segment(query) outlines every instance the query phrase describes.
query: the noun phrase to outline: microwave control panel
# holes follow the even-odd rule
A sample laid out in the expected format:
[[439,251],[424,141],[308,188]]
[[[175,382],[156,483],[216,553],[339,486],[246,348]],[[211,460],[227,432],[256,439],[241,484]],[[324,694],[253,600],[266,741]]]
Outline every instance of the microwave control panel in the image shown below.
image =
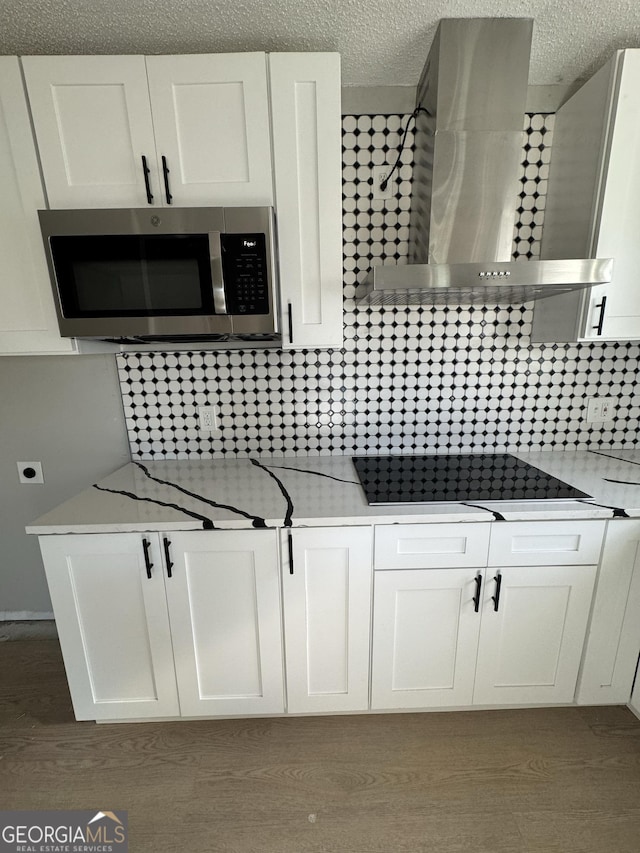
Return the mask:
[[265,235],[261,233],[251,234],[220,234],[225,296],[227,311],[229,315],[243,315],[268,314],[270,310],[268,281],[269,277]]

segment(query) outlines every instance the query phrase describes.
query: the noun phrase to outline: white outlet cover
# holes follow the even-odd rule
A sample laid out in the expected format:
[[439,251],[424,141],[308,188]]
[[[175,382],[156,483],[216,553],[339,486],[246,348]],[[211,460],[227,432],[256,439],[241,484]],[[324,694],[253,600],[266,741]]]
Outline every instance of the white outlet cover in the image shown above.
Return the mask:
[[42,465],[41,461],[18,461],[17,465],[20,483],[29,484],[44,484]]
[[394,174],[383,191],[381,187],[381,184],[385,177],[390,174],[393,166],[387,165],[373,166],[373,188],[372,195],[374,199],[388,199],[392,197],[394,188],[394,182],[396,179],[396,174]]
[[615,415],[615,398],[595,397],[588,398],[586,421],[590,423],[602,423],[613,420]]
[[216,409],[214,406],[208,405],[210,406],[200,406],[198,409],[198,416],[199,430],[204,433],[215,436],[219,436],[220,434],[219,424]]

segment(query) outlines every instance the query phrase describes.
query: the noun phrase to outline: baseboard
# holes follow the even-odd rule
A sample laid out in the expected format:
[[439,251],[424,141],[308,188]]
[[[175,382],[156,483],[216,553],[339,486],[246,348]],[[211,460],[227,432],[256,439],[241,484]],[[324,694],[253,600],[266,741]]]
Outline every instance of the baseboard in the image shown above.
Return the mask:
[[0,622],[7,621],[28,621],[53,620],[54,618],[53,612],[12,611],[0,611]]

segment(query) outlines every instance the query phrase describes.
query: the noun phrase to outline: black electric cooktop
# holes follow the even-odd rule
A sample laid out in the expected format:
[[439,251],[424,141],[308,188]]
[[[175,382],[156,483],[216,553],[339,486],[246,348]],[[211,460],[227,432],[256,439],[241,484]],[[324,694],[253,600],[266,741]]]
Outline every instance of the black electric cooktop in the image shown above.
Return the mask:
[[408,503],[498,501],[519,501],[590,498],[591,496],[508,454],[465,454],[467,455],[375,456],[353,457],[353,463],[365,493],[369,505],[386,505]]

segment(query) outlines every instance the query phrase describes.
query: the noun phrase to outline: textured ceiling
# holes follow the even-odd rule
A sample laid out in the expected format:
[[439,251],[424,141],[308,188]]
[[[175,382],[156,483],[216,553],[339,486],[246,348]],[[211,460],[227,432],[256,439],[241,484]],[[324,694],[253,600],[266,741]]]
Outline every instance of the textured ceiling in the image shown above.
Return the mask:
[[530,84],[571,83],[592,73],[616,48],[640,46],[640,2],[634,0],[421,0],[210,0],[7,0],[0,0],[0,54],[95,53],[185,53],[202,52],[320,50],[338,51],[343,57],[343,85],[416,85],[439,18],[446,17],[531,17],[535,19]]

